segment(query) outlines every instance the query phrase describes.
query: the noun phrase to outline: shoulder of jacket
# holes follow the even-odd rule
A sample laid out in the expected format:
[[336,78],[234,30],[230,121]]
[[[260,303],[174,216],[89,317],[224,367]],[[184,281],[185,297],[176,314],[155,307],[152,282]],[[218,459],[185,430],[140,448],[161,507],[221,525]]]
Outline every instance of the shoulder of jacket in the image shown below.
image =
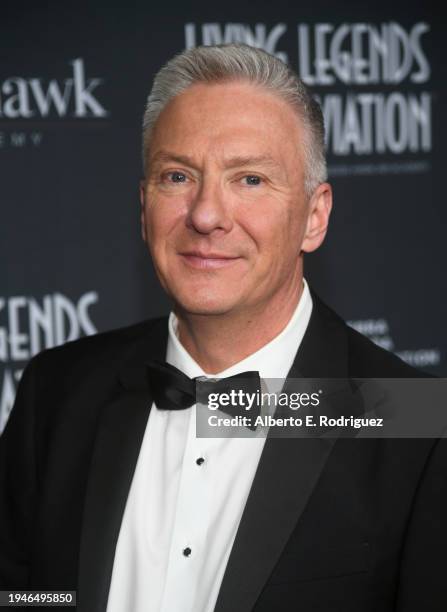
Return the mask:
[[353,376],[376,378],[407,378],[430,377],[430,375],[419,370],[405,363],[401,358],[379,346],[369,339],[352,328],[346,325],[347,330],[349,353],[349,366]]
[[30,360],[29,367],[35,367],[40,369],[53,368],[61,369],[74,364],[83,364],[86,368],[90,363],[106,362],[110,363],[122,358],[123,352],[135,343],[146,337],[150,341],[151,333],[154,328],[163,324],[167,324],[167,317],[159,317],[128,326],[83,337],[56,347],[46,349],[35,356]]

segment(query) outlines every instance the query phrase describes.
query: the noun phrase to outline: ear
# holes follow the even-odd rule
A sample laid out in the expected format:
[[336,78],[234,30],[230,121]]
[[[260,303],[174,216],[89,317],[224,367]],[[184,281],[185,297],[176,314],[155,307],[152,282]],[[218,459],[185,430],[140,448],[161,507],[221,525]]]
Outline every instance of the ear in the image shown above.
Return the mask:
[[140,206],[140,212],[141,232],[143,241],[147,244],[147,234],[146,225],[145,212],[146,190],[146,184],[144,179],[141,178],[139,186]]
[[319,185],[310,198],[307,225],[302,245],[302,251],[307,252],[315,251],[322,243],[327,233],[329,218],[332,208],[332,189],[329,183],[323,183]]

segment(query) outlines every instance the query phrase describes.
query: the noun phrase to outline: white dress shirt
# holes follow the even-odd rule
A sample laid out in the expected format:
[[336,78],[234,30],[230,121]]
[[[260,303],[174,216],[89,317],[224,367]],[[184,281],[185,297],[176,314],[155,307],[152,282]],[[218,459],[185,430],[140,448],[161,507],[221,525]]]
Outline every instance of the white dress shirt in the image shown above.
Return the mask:
[[[180,411],[159,410],[153,403],[150,413],[127,502],[116,547],[107,612],[213,612],[234,540],[265,442],[265,437],[196,438],[196,406]],[[258,370],[262,378],[286,378],[310,319],[312,302],[306,281],[298,306],[284,330],[270,342],[245,359],[213,377],[225,377],[249,370]],[[184,349],[177,336],[177,320],[172,312],[169,318],[169,332],[166,360],[192,378],[206,374]]]

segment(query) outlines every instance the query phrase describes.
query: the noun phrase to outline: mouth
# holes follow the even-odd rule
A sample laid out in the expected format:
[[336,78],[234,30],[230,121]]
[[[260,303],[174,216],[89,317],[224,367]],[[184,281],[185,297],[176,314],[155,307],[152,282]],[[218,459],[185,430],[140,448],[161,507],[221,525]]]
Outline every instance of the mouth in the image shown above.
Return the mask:
[[238,256],[229,256],[224,254],[214,253],[204,253],[197,251],[191,251],[189,252],[180,253],[180,256],[186,265],[199,270],[211,270],[229,267],[233,265],[242,258]]

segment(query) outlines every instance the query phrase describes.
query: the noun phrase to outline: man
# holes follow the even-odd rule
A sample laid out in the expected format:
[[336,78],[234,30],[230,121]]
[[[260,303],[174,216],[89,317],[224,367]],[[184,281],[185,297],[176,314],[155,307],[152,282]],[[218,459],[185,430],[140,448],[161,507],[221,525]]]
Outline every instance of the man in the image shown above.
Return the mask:
[[[2,588],[78,589],[78,611],[212,612],[320,611],[335,612],[446,610],[443,559],[446,549],[446,449],[434,440],[400,440],[195,438],[195,404],[166,406],[156,392],[163,377],[173,379],[167,394],[178,396],[177,382],[203,376],[224,377],[255,370],[264,378],[307,377],[414,377],[414,371],[352,330],[313,294],[303,279],[303,255],[318,248],[326,234],[332,202],[331,189],[326,180],[321,110],[298,78],[283,63],[263,52],[240,44],[192,49],[174,58],[157,74],[144,117],[144,179],[141,185],[142,235],[150,250],[160,282],[173,301],[171,317],[84,339],[44,353],[31,361],[20,385],[16,404],[1,443],[1,531],[0,576]],[[178,370],[155,363],[164,360]]]

